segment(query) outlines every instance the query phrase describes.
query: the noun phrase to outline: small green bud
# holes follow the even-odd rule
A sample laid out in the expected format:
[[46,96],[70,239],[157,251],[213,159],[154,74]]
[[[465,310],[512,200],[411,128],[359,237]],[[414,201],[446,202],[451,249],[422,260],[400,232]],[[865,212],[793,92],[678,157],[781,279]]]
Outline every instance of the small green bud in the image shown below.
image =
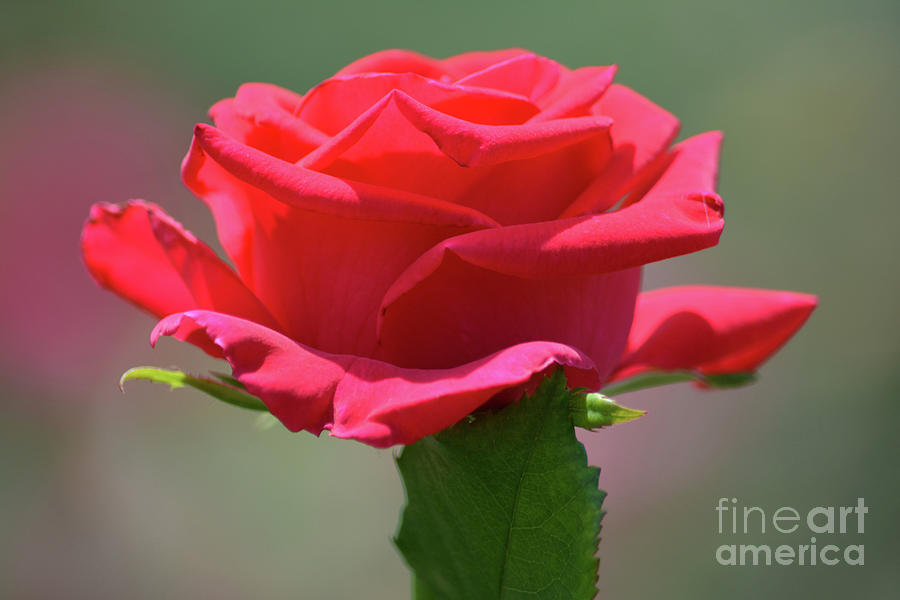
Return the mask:
[[612,399],[602,394],[596,393],[580,393],[571,395],[570,406],[570,412],[575,426],[590,429],[608,426],[633,420],[644,415],[646,411],[634,409],[619,405]]

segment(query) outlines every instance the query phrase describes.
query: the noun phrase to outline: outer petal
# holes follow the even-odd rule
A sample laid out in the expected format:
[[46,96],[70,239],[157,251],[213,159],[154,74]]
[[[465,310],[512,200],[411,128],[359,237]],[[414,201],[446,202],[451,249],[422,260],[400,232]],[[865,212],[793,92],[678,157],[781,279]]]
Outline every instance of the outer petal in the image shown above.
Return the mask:
[[674,370],[696,370],[705,374],[751,372],[781,347],[806,321],[816,306],[817,300],[815,296],[793,292],[706,286],[686,286],[660,289],[639,295],[627,349],[613,379],[623,378],[651,369]]
[[326,428],[339,437],[355,439],[379,447],[410,443],[455,423],[502,392],[528,383],[534,375],[556,364],[566,366],[568,375],[576,385],[597,386],[592,363],[587,357],[566,346],[541,342],[518,345],[466,365],[444,370],[401,369],[383,362],[343,355],[331,355],[314,350],[252,322],[208,311],[192,311],[168,317],[158,324],[150,338],[154,344],[160,336],[171,335],[194,344],[215,343],[231,365],[235,376],[255,395],[261,398],[273,413],[292,431],[304,429],[317,434]]
[[98,283],[158,317],[195,308],[210,309],[254,320],[270,327],[278,326],[267,310],[230,268],[218,258],[214,252],[155,205],[139,201],[133,201],[122,207],[104,203],[94,205],[82,234],[81,243],[84,260],[89,272]]
[[546,342],[531,342],[509,347],[484,358],[454,368],[433,370],[402,369],[380,361],[360,360],[355,363],[340,384],[335,397],[335,422],[331,433],[337,437],[356,439],[378,447],[412,443],[425,436],[442,430],[489,402],[493,403],[500,395],[508,402],[518,400],[516,393],[533,383],[533,377],[556,365],[564,366],[571,386],[596,389],[598,382],[592,361],[580,352],[566,345]]

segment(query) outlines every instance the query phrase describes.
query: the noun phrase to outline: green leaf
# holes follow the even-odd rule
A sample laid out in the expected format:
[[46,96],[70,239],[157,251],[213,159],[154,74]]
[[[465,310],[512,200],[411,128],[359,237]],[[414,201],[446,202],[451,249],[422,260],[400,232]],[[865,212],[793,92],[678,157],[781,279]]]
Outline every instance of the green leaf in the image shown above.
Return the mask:
[[581,394],[573,393],[570,397],[570,409],[574,425],[588,429],[609,426],[630,421],[645,415],[647,411],[628,408],[618,404],[612,399],[598,393]]
[[575,436],[565,378],[561,370],[543,382],[535,394],[496,413],[482,413],[405,448],[397,461],[408,499],[395,543],[415,574],[416,597],[442,600],[533,599],[585,600],[595,597],[598,562],[596,558],[604,493],[598,489],[599,468],[587,466],[586,452]]
[[640,374],[626,380],[612,384],[603,388],[603,393],[608,396],[615,396],[634,391],[676,383],[685,382],[697,382],[716,389],[723,389],[741,387],[755,382],[757,378],[756,373],[749,372],[712,375],[706,375],[693,371],[677,370],[675,371],[651,371]]
[[169,385],[170,389],[174,389],[189,386],[204,392],[223,402],[246,409],[261,411],[269,411],[264,403],[258,398],[241,389],[210,379],[189,375],[177,370],[162,369],[154,367],[134,367],[125,372],[120,379],[120,388],[124,389],[125,382],[133,380],[145,380]]

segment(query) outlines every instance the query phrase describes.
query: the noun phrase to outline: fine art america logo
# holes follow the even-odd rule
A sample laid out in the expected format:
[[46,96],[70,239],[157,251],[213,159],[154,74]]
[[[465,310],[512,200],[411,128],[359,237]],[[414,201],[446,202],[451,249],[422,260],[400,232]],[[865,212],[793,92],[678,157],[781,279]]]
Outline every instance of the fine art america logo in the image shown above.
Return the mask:
[[832,566],[842,563],[848,565],[864,565],[864,544],[835,544],[826,542],[842,540],[829,538],[818,540],[816,536],[840,534],[864,534],[865,514],[869,512],[863,498],[858,498],[855,506],[817,506],[803,512],[786,505],[768,513],[758,506],[740,506],[736,498],[720,498],[715,508],[718,518],[718,533],[722,535],[739,535],[776,534],[803,536],[804,543],[756,544],[721,544],[716,551],[716,562],[726,566],[762,565]]

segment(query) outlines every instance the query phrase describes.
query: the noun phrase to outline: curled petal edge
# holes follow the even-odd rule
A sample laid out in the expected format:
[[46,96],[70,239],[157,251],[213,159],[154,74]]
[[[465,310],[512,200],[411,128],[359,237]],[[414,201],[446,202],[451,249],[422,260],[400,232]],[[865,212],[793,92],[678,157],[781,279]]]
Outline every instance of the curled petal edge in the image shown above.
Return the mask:
[[167,314],[192,309],[215,310],[248,318],[272,328],[282,328],[268,310],[232,269],[217,256],[211,249],[155,204],[139,200],[132,200],[121,205],[98,202],[91,207],[90,216],[82,231],[81,244],[83,259],[89,273],[99,285],[116,293],[159,318]]

